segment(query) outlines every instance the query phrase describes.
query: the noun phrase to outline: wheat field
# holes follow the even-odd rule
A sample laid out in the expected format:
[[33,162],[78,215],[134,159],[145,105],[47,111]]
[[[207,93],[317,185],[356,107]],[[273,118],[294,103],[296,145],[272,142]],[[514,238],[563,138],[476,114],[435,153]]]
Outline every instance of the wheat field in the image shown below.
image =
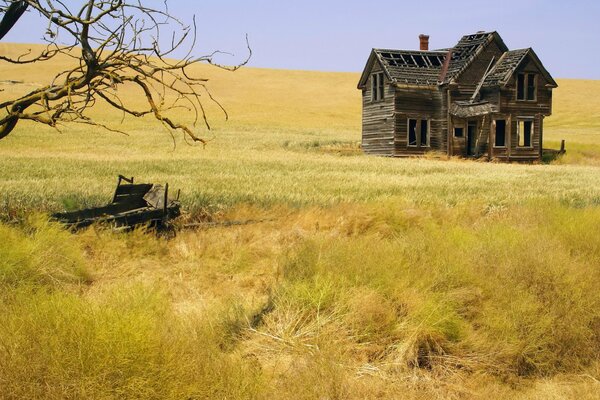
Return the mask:
[[[206,147],[187,144],[179,134],[173,137],[152,119],[125,118],[100,105],[91,116],[127,132],[128,136],[81,126],[63,126],[59,131],[23,122],[0,146],[0,398],[379,399],[474,399],[595,399],[600,388],[600,179],[600,81],[560,80],[554,98],[554,115],[545,121],[545,146],[557,148],[565,138],[568,154],[551,164],[527,165],[435,159],[394,159],[370,157],[360,153],[360,94],[356,87],[358,74],[244,68],[232,73],[201,65],[194,73],[210,78],[208,86],[230,115],[227,122],[216,106],[206,105],[212,131],[199,126],[198,132],[211,139]],[[103,204],[110,199],[118,174],[136,177],[139,181],[166,182],[180,191],[186,221],[255,221],[250,224],[184,229],[171,241],[140,231],[122,234],[98,226],[74,235],[47,220],[47,212]],[[1,99],[43,84],[70,61],[61,58],[42,70],[34,64],[17,69],[2,64]],[[0,44],[1,54],[17,54],[24,45]],[[133,105],[141,103],[127,87],[122,95]]]

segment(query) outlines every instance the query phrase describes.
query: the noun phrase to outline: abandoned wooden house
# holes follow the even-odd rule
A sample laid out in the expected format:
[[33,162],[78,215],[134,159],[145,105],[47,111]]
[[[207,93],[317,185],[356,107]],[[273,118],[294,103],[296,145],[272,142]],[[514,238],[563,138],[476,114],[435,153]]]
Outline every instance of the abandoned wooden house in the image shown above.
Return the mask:
[[429,36],[420,35],[420,51],[404,50],[373,49],[357,87],[363,91],[362,147],[366,153],[388,156],[413,156],[432,151],[454,156],[458,156],[529,162],[540,160],[542,153],[543,125],[544,117],[551,115],[552,101],[552,89],[558,86],[532,49],[509,50],[497,32],[480,32],[461,37],[457,45],[449,49],[429,51]]

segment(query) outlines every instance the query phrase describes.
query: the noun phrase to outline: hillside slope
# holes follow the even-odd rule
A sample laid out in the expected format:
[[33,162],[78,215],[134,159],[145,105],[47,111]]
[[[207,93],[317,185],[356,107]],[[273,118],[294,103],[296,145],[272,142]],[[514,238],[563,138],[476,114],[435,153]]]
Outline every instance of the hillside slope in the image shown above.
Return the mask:
[[[360,131],[360,92],[356,87],[360,73],[339,73],[266,69],[246,67],[233,73],[206,65],[198,65],[192,69],[195,76],[201,76],[209,79],[208,87],[215,96],[226,108],[230,114],[232,124],[259,126],[270,128],[319,129],[327,128]],[[574,133],[591,128],[600,128],[598,113],[600,109],[600,81],[564,79],[558,78],[559,88],[554,91],[554,114],[545,121],[548,128],[570,130]],[[74,60],[64,57],[43,63],[14,66],[3,63],[0,68],[4,80],[22,80],[29,85],[41,85],[49,83],[51,75],[74,64]],[[16,57],[29,49],[40,50],[40,45],[0,43],[0,54]],[[131,94],[125,94],[126,100]]]

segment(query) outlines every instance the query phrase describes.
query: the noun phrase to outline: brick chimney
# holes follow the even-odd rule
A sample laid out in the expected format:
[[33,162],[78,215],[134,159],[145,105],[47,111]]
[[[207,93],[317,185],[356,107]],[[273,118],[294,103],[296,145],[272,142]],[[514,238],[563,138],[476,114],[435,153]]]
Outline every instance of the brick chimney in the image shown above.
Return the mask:
[[419,34],[420,46],[420,50],[423,51],[428,51],[429,49],[429,35],[421,34],[420,36]]

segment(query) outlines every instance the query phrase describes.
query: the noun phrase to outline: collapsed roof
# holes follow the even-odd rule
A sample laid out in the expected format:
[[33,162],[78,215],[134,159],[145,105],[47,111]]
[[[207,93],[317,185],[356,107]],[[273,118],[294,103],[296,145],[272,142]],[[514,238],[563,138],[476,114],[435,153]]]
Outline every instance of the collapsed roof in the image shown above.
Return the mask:
[[508,47],[506,46],[497,32],[490,32],[486,33],[479,33],[463,36],[456,46],[449,50],[450,60],[448,64],[448,70],[441,74],[440,79],[440,83],[447,83],[457,79],[460,74],[468,67],[479,53],[489,44],[495,41],[500,49],[504,52],[508,51]]

